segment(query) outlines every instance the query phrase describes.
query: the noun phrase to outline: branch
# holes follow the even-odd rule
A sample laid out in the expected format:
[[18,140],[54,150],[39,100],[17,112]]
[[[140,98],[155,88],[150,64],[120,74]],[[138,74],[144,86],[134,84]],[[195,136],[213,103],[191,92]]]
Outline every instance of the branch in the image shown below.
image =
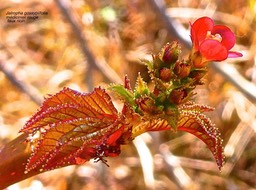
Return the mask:
[[74,33],[80,45],[82,52],[87,59],[88,64],[89,62],[89,67],[98,69],[110,82],[118,83],[122,83],[122,81],[118,74],[106,63],[101,60],[96,60],[93,54],[89,48],[87,42],[84,37],[83,34],[79,28],[79,26],[67,5],[61,0],[56,0],[56,4],[57,4],[62,13],[65,17],[71,26]]
[[38,90],[24,81],[19,80],[17,76],[10,70],[2,60],[0,60],[0,69],[11,82],[14,85],[20,90],[30,97],[33,101],[39,105],[43,100],[38,91]]
[[212,62],[212,67],[225,77],[225,79],[231,83],[243,93],[246,97],[255,102],[256,100],[256,86],[251,82],[250,82],[243,77],[237,70],[234,66],[230,64],[224,63],[219,64],[214,62],[213,64]]

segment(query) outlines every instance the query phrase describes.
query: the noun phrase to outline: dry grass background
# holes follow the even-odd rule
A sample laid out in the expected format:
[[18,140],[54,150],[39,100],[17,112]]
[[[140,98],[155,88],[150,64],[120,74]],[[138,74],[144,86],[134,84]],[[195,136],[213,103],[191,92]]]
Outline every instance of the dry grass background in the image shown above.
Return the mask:
[[[168,29],[168,24],[176,22],[188,30],[188,23],[201,16],[207,15],[215,19],[217,23],[226,24],[234,31],[237,38],[235,49],[243,52],[243,58],[210,65],[210,70],[205,80],[207,84],[198,88],[195,101],[216,107],[216,111],[209,115],[221,131],[224,142],[226,158],[226,164],[220,173],[210,152],[202,142],[191,135],[182,133],[173,134],[169,132],[156,132],[143,135],[132,144],[123,147],[121,155],[116,158],[108,158],[109,168],[100,163],[89,162],[80,166],[72,166],[44,173],[21,182],[7,189],[45,189],[64,190],[85,189],[100,190],[109,189],[113,190],[146,189],[158,189],[162,190],[185,189],[256,189],[256,95],[255,91],[256,79],[256,16],[256,2],[252,0],[217,1],[205,0],[195,0],[155,1],[165,3],[167,15],[171,18],[168,23],[158,13],[153,0],[126,0],[122,1],[98,0],[93,1],[79,0],[48,0],[44,1],[36,0],[4,0],[0,5],[0,104],[0,147],[17,136],[19,130],[25,122],[35,111],[45,95],[56,93],[65,86],[84,92],[91,91],[93,87],[104,86],[112,82],[120,83],[127,73],[133,85],[139,70],[145,80],[149,79],[145,68],[138,59],[149,57],[151,53],[156,53],[164,43],[173,40],[179,40],[175,32]],[[49,14],[36,20],[24,23],[8,23],[5,17],[6,11],[45,11]],[[188,39],[189,32],[184,34],[182,28],[175,27],[179,34]],[[187,53],[186,44],[182,44],[184,57]]]

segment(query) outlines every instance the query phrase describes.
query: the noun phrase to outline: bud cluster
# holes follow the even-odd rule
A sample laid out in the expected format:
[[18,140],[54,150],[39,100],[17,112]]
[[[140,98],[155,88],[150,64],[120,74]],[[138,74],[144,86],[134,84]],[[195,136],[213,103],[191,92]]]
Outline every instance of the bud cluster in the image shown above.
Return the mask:
[[192,95],[192,91],[196,85],[202,84],[201,78],[206,74],[205,68],[197,67],[190,59],[186,60],[180,60],[179,58],[181,51],[180,46],[178,42],[174,41],[174,42],[166,44],[162,49],[159,54],[153,56],[153,62],[148,67],[150,74],[151,78],[155,85],[154,95],[158,97],[161,96],[161,97],[165,96],[165,98],[161,98],[160,104],[164,104],[164,107],[172,106],[176,106],[186,102],[188,98]]
[[179,112],[178,109],[179,105],[186,103],[193,94],[193,90],[196,85],[202,84],[201,79],[206,74],[206,69],[196,67],[190,56],[188,60],[180,60],[181,48],[178,42],[174,41],[165,45],[157,55],[153,55],[153,61],[145,61],[148,68],[151,79],[154,86],[152,91],[139,75],[138,76],[134,93],[131,89],[126,87],[127,86],[114,85],[110,87],[111,90],[117,92],[132,108],[135,112],[140,114],[149,118],[161,118],[167,121],[170,126],[175,126],[179,116]]
[[[135,112],[145,116],[149,116],[149,118],[159,117],[163,119],[167,120],[170,126],[175,126],[179,116],[178,106],[187,102],[188,99],[193,95],[192,91],[196,85],[202,84],[201,79],[206,72],[204,68],[196,68],[190,59],[186,60],[179,60],[181,50],[180,46],[178,42],[175,41],[171,43],[167,43],[161,50],[159,54],[153,55],[153,61],[145,61],[148,67],[149,73],[154,86],[153,90],[150,90],[147,85],[143,80],[140,75],[138,76],[134,93],[134,97],[128,101],[132,103]],[[130,94],[128,93],[121,93],[124,94]]]

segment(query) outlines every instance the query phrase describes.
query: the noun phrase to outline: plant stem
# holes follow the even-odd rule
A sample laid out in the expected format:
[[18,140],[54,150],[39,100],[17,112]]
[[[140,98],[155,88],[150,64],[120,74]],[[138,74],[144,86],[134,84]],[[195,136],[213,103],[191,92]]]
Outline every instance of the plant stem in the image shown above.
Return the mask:
[[31,150],[29,146],[29,143],[26,143],[27,134],[23,134],[18,137],[5,145],[5,146],[0,149],[0,189],[3,189],[13,184],[43,172],[38,170],[33,170],[27,173],[25,173],[25,167],[28,159],[31,153]]

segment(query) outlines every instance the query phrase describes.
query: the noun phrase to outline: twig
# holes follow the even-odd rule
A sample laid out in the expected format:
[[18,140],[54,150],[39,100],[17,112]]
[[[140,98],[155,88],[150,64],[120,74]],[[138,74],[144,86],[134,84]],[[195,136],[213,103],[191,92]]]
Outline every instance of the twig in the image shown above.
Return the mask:
[[252,128],[247,124],[242,121],[236,126],[236,128],[233,132],[229,140],[226,145],[224,150],[225,154],[228,158],[226,159],[228,164],[230,164],[229,167],[226,167],[226,165],[223,169],[223,175],[228,177],[234,168],[236,163],[237,163],[245,149],[247,145],[252,138],[255,134]]
[[[196,19],[202,16],[203,15],[210,15],[212,19],[220,21],[225,21],[226,24],[236,26],[234,27],[238,27],[242,24],[240,23],[244,23],[244,19],[243,19],[236,15],[233,15],[226,13],[218,11],[215,10],[217,9],[207,9],[191,8],[173,7],[171,8],[167,8],[167,10],[166,11],[168,16],[172,18],[184,18],[189,19],[193,18]],[[245,23],[246,25],[244,26],[249,27],[249,24]]]
[[149,149],[143,139],[139,136],[134,139],[133,143],[135,146],[138,152],[140,159],[142,167],[144,178],[145,183],[148,189],[155,189],[155,183],[153,165],[153,159]]
[[203,171],[208,172],[214,175],[215,173],[220,174],[224,176],[225,176],[225,171],[228,170],[233,167],[233,164],[229,163],[230,162],[225,163],[225,167],[223,168],[221,172],[220,171],[216,169],[216,163],[211,161],[195,159],[196,158],[192,158],[184,157],[171,155],[173,156],[173,159],[179,160],[180,165],[185,168],[191,168],[189,169],[199,170]]
[[228,159],[226,160],[230,163],[230,167],[225,167],[222,174],[228,176],[233,169],[237,161],[239,160],[247,145],[254,136],[256,131],[256,125],[255,121],[256,115],[256,106],[254,105],[239,92],[233,92],[229,94],[231,95],[230,99],[228,103],[233,105],[235,110],[230,109],[230,106],[225,106],[225,108],[223,112],[230,112],[227,114],[229,114],[235,111],[241,121],[240,122],[235,129],[229,139],[225,147],[224,152]]
[[186,34],[188,34],[185,28],[178,22],[174,19],[168,16],[166,12],[166,9],[165,4],[163,0],[150,0],[148,1],[154,11],[159,18],[160,20],[164,21],[165,27],[167,29],[168,33],[170,33],[172,37],[178,40],[188,48],[191,48],[192,46],[189,35]]
[[20,81],[16,75],[7,67],[6,67],[5,63],[1,60],[0,61],[0,69],[13,84],[19,89],[30,97],[33,101],[39,105],[41,104],[43,100],[42,97],[36,88],[35,88],[29,84],[24,81]]
[[159,149],[162,156],[167,165],[168,172],[169,172],[175,177],[177,185],[182,189],[194,189],[192,188],[196,186],[196,184],[189,176],[184,170],[181,166],[178,158],[172,155],[168,148],[168,146],[164,144],[162,144]]
[[250,82],[243,77],[232,64],[222,63],[212,63],[212,67],[225,77],[225,79],[231,83],[241,91],[246,97],[255,102],[256,100],[256,86],[251,82]]
[[56,2],[58,6],[62,13],[65,17],[71,26],[73,31],[74,32],[81,47],[82,52],[87,59],[88,64],[89,62],[89,67],[98,69],[110,82],[118,83],[122,83],[122,81],[121,79],[115,71],[107,64],[106,63],[96,59],[91,51],[88,46],[87,42],[84,37],[82,32],[81,31],[79,26],[67,5],[61,0],[56,0]]

